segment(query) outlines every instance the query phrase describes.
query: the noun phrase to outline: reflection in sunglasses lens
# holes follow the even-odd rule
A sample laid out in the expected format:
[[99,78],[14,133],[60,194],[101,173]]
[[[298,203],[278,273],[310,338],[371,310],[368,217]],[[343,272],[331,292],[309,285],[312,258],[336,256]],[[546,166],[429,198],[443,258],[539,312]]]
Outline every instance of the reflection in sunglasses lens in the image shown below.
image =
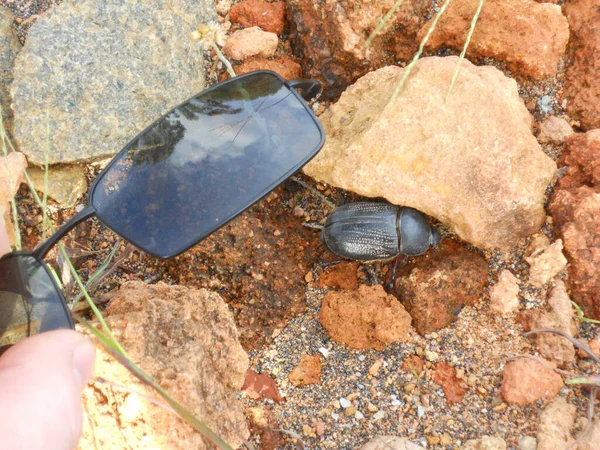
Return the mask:
[[2,348],[16,343],[29,336],[45,331],[57,329],[68,329],[73,327],[70,314],[46,267],[29,255],[12,255],[0,261],[0,353]]
[[317,152],[322,141],[320,128],[304,103],[275,75],[263,72],[233,80],[196,96],[173,110],[132,141],[99,178],[91,194],[91,201],[100,220],[126,239],[148,252],[164,258],[180,253],[215,230],[273,189],[304,164]]

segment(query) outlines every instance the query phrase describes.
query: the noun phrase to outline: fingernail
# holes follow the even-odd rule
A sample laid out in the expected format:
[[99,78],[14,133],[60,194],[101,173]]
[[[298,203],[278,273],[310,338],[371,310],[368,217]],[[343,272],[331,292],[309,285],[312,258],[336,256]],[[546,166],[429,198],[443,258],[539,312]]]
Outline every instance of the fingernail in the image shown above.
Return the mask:
[[95,348],[91,341],[87,339],[75,348],[73,355],[73,369],[75,376],[79,383],[81,391],[84,388],[93,375],[95,360]]

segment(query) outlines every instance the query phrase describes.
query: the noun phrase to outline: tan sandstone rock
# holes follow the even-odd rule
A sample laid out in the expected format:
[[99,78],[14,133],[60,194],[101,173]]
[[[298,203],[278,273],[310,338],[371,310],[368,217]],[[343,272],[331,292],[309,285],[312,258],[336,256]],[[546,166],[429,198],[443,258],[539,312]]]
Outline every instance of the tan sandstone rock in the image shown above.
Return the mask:
[[537,287],[541,287],[548,281],[560,272],[566,266],[567,261],[562,252],[563,248],[562,239],[558,239],[548,247],[540,251],[534,252],[531,256],[524,258],[530,266],[530,273],[529,280],[532,285]]
[[[87,192],[88,188],[85,167],[77,165],[62,165],[60,166],[50,166],[48,172],[48,190],[47,195],[65,208],[69,208],[75,206],[77,200]],[[31,167],[27,172],[37,190],[43,192],[45,185],[45,170],[35,167]]]
[[274,33],[266,32],[255,26],[236,31],[228,38],[223,49],[224,53],[229,57],[236,60],[242,60],[254,56],[260,56],[266,58],[274,56],[276,50],[278,45],[278,36]]
[[359,450],[425,450],[425,448],[412,442],[405,438],[401,437],[388,435],[389,436],[379,436],[371,440],[362,446]]
[[323,302],[320,314],[320,321],[332,339],[339,343],[342,343],[354,348],[383,350],[387,344],[409,340],[411,318],[402,305],[394,296],[386,294],[381,285],[371,286],[360,285],[357,291],[331,291],[327,293]]
[[464,445],[460,447],[460,450],[507,450],[506,442],[502,438],[490,436],[484,436],[479,439],[468,440]]
[[9,244],[12,246],[15,242],[14,228],[12,220],[11,206],[10,201],[16,194],[23,179],[25,170],[28,164],[26,158],[22,153],[17,152],[13,152],[5,156],[0,156],[0,213],[2,220],[0,227],[3,223],[6,228],[8,235]]
[[[571,301],[567,292],[565,284],[561,279],[555,279],[555,285],[550,294],[545,310],[532,310],[530,314],[531,318],[529,329],[553,328],[564,332],[573,337],[577,337],[577,326],[573,317]],[[559,366],[565,366],[571,363],[575,362],[575,350],[573,345],[565,338],[556,334],[546,333],[537,333],[529,336],[535,340],[537,349],[544,358],[555,363]]]
[[[238,334],[231,314],[220,296],[207,290],[197,290],[163,284],[149,285],[139,282],[130,282],[123,285],[111,302],[106,314],[106,319],[117,338],[133,360],[162,386],[169,394],[188,408],[193,414],[234,448],[240,446],[249,434],[244,415],[242,403],[236,398],[243,384],[249,361],[238,340]],[[103,383],[91,383],[83,393],[87,414],[84,423],[84,433],[78,448],[138,448],[203,449],[214,448],[201,435],[170,412],[148,402],[142,397]],[[109,355],[103,351],[98,351],[96,363],[96,375],[149,397],[160,399],[154,391],[143,385]]]
[[[524,75],[539,79],[543,79],[552,76],[556,73],[559,61],[565,51],[569,37],[569,25],[566,18],[562,15],[560,5],[540,4],[530,0],[487,0],[483,7],[467,51],[467,57],[494,57],[507,63],[509,67]],[[456,0],[451,2],[446,13],[442,16],[426,47],[432,49],[449,46],[462,50],[474,15],[480,0]],[[426,23],[420,33],[420,37],[424,36],[432,23]]]
[[538,141],[541,143],[551,143],[559,145],[564,143],[570,136],[574,134],[574,131],[569,123],[565,119],[554,116],[549,116],[540,126],[540,131],[538,135]]
[[540,416],[537,436],[538,444],[537,450],[553,450],[565,448],[573,441],[570,431],[574,424],[576,409],[575,405],[570,404],[563,398],[559,397],[546,407]]
[[367,74],[346,90],[337,103],[320,117],[327,134],[327,142],[319,154],[304,169],[307,174],[317,179],[368,197],[384,197],[391,203],[413,207],[435,217],[450,227],[463,239],[475,245],[488,248],[512,246],[521,238],[537,231],[545,220],[544,191],[556,172],[556,164],[544,154],[532,133],[532,119],[518,93],[516,82],[490,66],[477,67],[467,61],[463,61],[457,81],[449,98],[445,101],[458,58],[428,57],[418,61],[394,104],[389,101],[404,69],[389,66]]
[[519,300],[518,296],[519,292],[519,287],[517,278],[508,270],[503,270],[500,275],[498,282],[492,287],[490,294],[490,309],[494,312],[502,316],[508,315],[518,309],[519,305]]

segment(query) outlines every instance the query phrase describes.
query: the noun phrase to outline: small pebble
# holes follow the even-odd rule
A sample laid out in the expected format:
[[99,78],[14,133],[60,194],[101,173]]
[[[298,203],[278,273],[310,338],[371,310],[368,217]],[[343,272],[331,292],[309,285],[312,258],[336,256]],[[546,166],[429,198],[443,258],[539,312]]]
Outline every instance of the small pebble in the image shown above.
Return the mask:
[[339,403],[341,407],[345,409],[351,406],[351,402],[348,399],[344,398],[340,398]]
[[431,436],[426,436],[427,441],[429,445],[438,445],[440,442],[440,437],[438,436],[429,435]]
[[446,446],[450,445],[451,441],[451,436],[447,433],[445,433],[440,436],[440,443],[442,446]]
[[354,416],[356,420],[360,420],[364,418],[363,412],[362,414],[360,411],[356,411],[356,414],[355,412]]
[[322,347],[317,350],[327,359],[330,353],[328,349],[324,347]]
[[435,362],[438,361],[439,357],[438,353],[429,351],[428,350],[425,354],[426,359],[431,362]]
[[380,410],[374,414],[372,418],[372,419],[376,421],[382,419],[384,416],[385,418],[385,412],[382,410]]
[[345,409],[344,414],[348,417],[355,415],[357,411],[356,407],[352,406],[350,406]]
[[417,415],[419,418],[423,416],[425,413],[424,407],[420,405],[417,408]]
[[304,210],[302,207],[298,206],[296,206],[293,210],[292,214],[296,217],[301,217],[303,216],[305,211]]
[[537,442],[536,438],[529,436],[524,436],[519,438],[518,442],[518,446],[519,450],[536,450],[537,446]]

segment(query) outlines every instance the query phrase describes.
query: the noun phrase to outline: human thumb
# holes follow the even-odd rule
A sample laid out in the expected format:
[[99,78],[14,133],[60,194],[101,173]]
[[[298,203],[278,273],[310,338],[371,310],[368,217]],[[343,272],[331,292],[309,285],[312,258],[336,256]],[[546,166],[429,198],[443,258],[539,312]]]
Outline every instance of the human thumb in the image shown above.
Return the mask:
[[32,450],[71,450],[75,448],[81,434],[82,420],[81,392],[93,374],[95,351],[93,344],[81,334],[70,330],[57,330],[36,335],[26,339],[9,349],[0,358],[0,433],[3,450],[23,449]]

